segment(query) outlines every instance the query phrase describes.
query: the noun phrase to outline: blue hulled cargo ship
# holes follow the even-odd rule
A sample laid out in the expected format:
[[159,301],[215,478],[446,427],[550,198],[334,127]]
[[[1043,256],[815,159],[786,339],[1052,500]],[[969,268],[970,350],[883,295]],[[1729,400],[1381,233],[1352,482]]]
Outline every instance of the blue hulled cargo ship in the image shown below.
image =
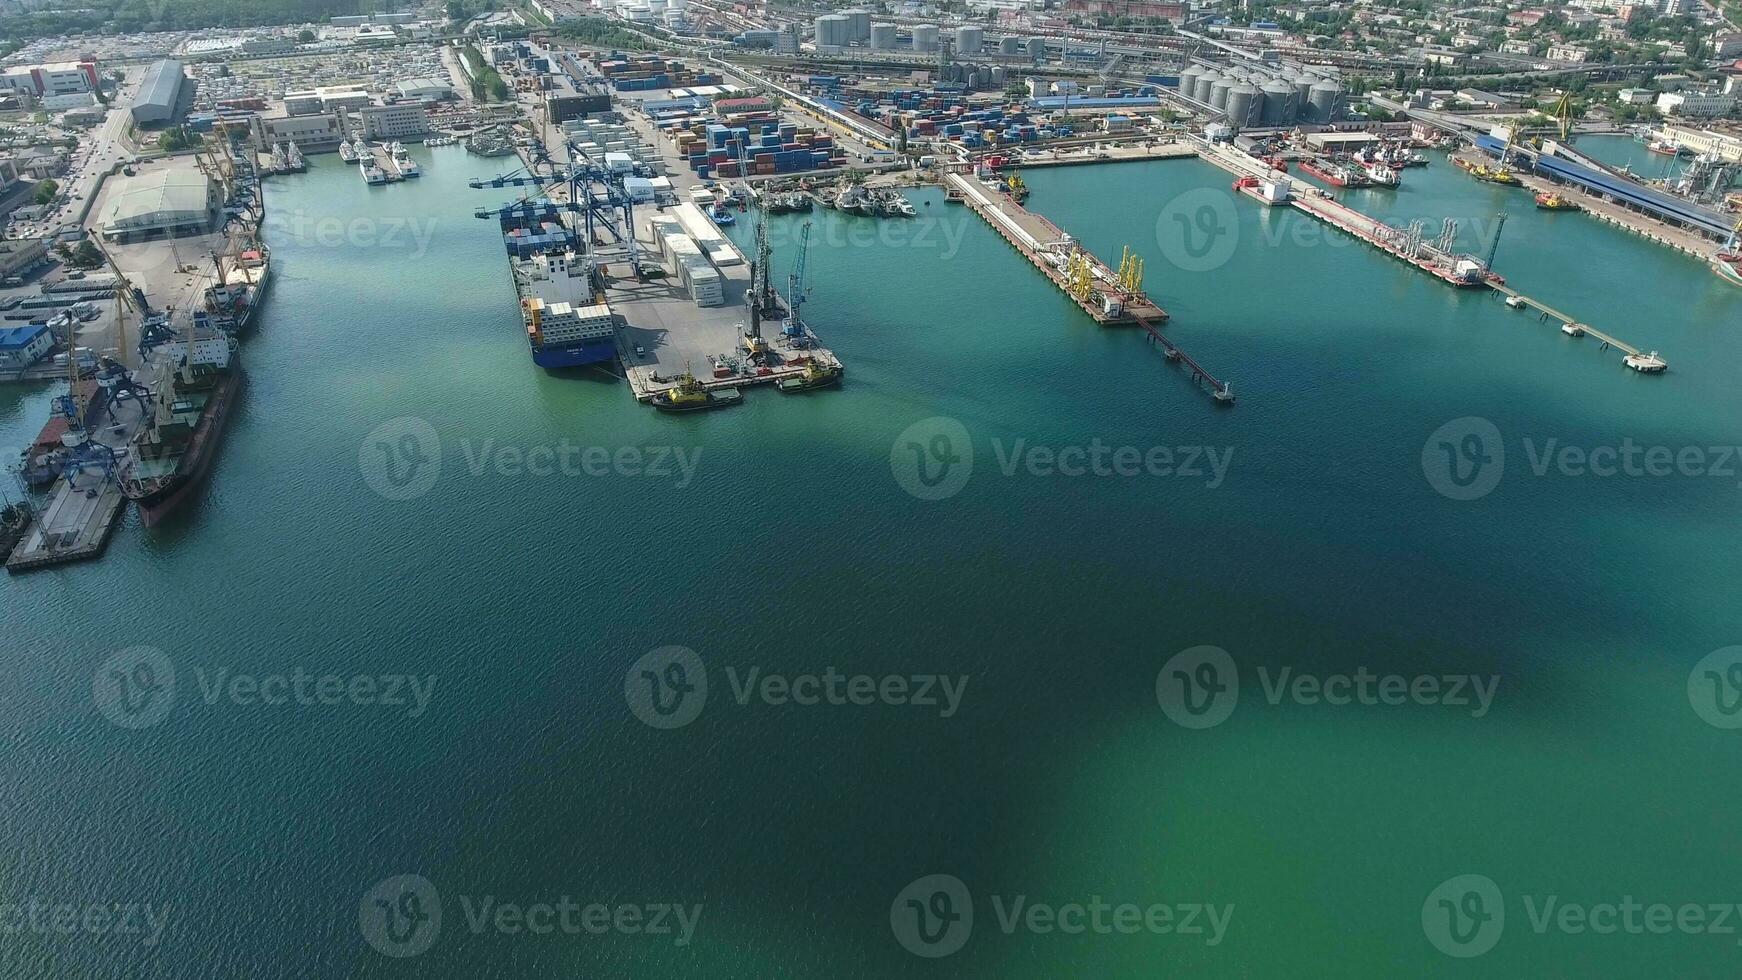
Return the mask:
[[572,250],[539,253],[524,259],[511,259],[511,267],[534,364],[546,368],[567,368],[612,361],[616,356],[615,317],[594,280],[591,260]]

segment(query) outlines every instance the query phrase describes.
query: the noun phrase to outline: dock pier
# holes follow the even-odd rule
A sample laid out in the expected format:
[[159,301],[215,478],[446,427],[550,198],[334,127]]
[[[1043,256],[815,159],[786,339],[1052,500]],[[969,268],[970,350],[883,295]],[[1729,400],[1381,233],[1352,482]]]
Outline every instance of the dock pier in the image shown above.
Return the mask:
[[[1646,356],[1658,362],[1654,370],[1662,370],[1662,361],[1653,354],[1643,356],[1640,349],[1519,292],[1490,270],[1482,269],[1479,276],[1464,276],[1459,273],[1460,258],[1429,242],[1416,239],[1330,197],[1312,193],[1301,195],[1291,194],[1289,203],[1297,210],[1352,235],[1413,266],[1458,288],[1489,288],[1506,297],[1516,297],[1548,319],[1574,325],[1622,353],[1624,362],[1638,369],[1631,361]],[[1240,177],[1254,177],[1271,180],[1288,179],[1297,185],[1301,183],[1289,174],[1271,169],[1267,163],[1195,136],[1200,148],[1200,158]]]
[[[1169,360],[1181,361],[1191,369],[1194,380],[1206,385],[1219,403],[1230,404],[1234,400],[1229,385],[1210,374],[1163,334],[1157,327],[1170,316],[1143,292],[1127,290],[1116,273],[1074,239],[1045,218],[1025,208],[972,175],[952,172],[945,176],[946,200],[967,204],[1097,323],[1104,326],[1133,325],[1143,328],[1150,342],[1163,346]],[[1083,289],[1081,280],[1073,287],[1071,271],[1072,262],[1087,263],[1089,289]]]

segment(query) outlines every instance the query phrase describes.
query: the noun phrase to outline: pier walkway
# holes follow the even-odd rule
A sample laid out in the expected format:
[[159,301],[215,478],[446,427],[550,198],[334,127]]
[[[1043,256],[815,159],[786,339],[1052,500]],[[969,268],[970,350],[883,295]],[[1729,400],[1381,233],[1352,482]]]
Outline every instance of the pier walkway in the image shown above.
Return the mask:
[[[1230,404],[1234,399],[1228,384],[1216,378],[1159,331],[1157,324],[1168,320],[1168,314],[1144,294],[1127,292],[1119,283],[1118,276],[1101,260],[1043,216],[1029,211],[972,175],[951,172],[945,176],[945,186],[992,226],[1098,323],[1105,325],[1133,324],[1142,328],[1151,342],[1163,346],[1169,360],[1181,361],[1190,367],[1194,380],[1206,385],[1219,403]],[[1079,255],[1091,264],[1091,289],[1087,297],[1072,288],[1069,268],[1071,255]]]

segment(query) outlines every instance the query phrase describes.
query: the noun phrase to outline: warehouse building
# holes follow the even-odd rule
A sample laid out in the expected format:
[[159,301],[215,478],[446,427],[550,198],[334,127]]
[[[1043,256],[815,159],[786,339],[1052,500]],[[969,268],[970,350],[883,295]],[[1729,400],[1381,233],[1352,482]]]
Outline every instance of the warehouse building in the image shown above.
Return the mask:
[[106,239],[123,243],[153,238],[205,233],[217,227],[220,213],[219,191],[204,174],[166,169],[143,175],[110,180],[111,189],[100,220],[100,227]]
[[176,122],[191,104],[193,84],[184,74],[181,62],[171,59],[165,59],[154,64],[147,70],[131,109],[133,120],[139,126],[162,126]]
[[397,83],[392,87],[400,97],[407,100],[429,102],[452,100],[455,96],[452,85],[446,80],[424,77],[408,79]]

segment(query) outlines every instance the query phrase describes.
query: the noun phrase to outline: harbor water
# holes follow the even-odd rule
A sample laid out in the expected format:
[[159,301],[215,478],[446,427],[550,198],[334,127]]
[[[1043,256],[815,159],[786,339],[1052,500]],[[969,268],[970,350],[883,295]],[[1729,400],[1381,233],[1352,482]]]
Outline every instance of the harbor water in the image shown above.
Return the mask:
[[[1466,250],[1485,252],[1481,223],[1509,211],[1495,264],[1514,286],[1670,361],[1655,378],[1484,293],[1457,291],[1296,214],[1229,195],[1230,176],[1198,160],[1033,170],[1031,204],[1116,266],[1123,245],[1146,257],[1145,287],[1172,315],[1168,336],[1236,390],[1238,405],[1220,408],[1135,330],[1099,329],[978,218],[930,188],[908,192],[921,217],[881,222],[827,212],[771,219],[779,284],[810,221],[808,320],[847,366],[842,388],[795,397],[755,388],[738,409],[676,418],[651,412],[603,371],[551,374],[532,367],[495,225],[471,214],[510,195],[465,187],[495,166],[456,147],[417,151],[421,180],[371,189],[332,156],[266,186],[275,281],[244,357],[250,383],[203,498],[149,532],[131,515],[104,559],[9,581],[0,839],[7,898],[162,907],[157,937],[22,930],[0,944],[0,973],[10,977],[835,977],[1728,975],[1735,937],[1703,932],[1598,935],[1534,922],[1544,903],[1737,904],[1737,737],[1689,694],[1701,658],[1742,640],[1737,474],[1600,475],[1561,453],[1638,445],[1719,458],[1741,438],[1742,295],[1694,261],[1577,214],[1536,213],[1527,194],[1478,184],[1438,160],[1397,189],[1345,196],[1388,221],[1460,219]],[[488,908],[572,902],[701,906],[692,936],[507,930]],[[1505,895],[1504,936],[1476,962],[1444,954],[1424,922],[1444,881],[1483,874]],[[914,956],[897,936],[904,889],[929,874],[957,877],[973,899],[972,935],[948,958]],[[378,882],[409,873],[429,879],[443,916],[426,953],[389,958],[358,923]],[[675,645],[695,651],[709,684],[700,714],[678,728],[653,727],[625,700],[648,653]],[[1158,702],[1176,653],[1216,646],[1237,665],[1239,701],[1218,725],[1192,728]],[[801,704],[746,679],[945,677],[958,695]],[[420,679],[425,697],[264,701],[234,678]],[[1471,680],[1451,697],[1332,704],[1292,684],[1366,675]],[[1047,929],[1021,906],[1164,906],[1199,929]],[[151,725],[123,727],[106,692],[118,651],[159,650],[142,689],[172,695]],[[0,403],[0,438],[16,448],[40,428],[49,392],[7,389]],[[1071,468],[1099,448],[1144,466]]]

